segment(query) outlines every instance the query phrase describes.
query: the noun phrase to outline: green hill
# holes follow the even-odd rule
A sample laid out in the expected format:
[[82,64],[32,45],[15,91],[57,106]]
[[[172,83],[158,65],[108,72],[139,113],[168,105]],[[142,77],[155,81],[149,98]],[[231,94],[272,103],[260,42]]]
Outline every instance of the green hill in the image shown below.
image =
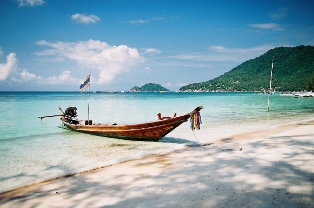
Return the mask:
[[312,84],[310,82],[310,78],[314,76],[314,46],[299,46],[297,47],[281,47],[275,48],[256,58],[245,62],[234,68],[230,71],[214,79],[204,82],[191,84],[184,86],[179,89],[181,91],[192,91],[196,90],[205,91],[258,91],[269,88],[269,84],[272,58],[274,57],[274,65],[272,86],[277,88],[277,91],[297,91],[309,89]]
[[169,91],[169,90],[161,86],[160,84],[149,83],[142,86],[143,87],[138,87],[136,86],[130,89],[130,91],[137,92],[156,92],[165,91]]

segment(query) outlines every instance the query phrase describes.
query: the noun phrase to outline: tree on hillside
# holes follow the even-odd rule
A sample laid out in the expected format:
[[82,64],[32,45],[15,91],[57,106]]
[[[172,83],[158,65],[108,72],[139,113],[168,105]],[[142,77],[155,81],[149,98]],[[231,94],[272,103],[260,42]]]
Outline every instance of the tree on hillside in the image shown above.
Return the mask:
[[130,91],[143,92],[154,92],[167,91],[171,91],[163,87],[159,84],[151,83],[149,83],[142,86],[143,87],[138,87],[136,86],[130,89]]
[[[260,91],[269,88],[269,82],[272,58],[274,58],[273,85],[282,91],[301,91],[306,89],[309,87],[314,88],[312,72],[313,74],[314,67],[314,46],[305,46],[292,47],[278,47],[270,50],[257,58],[246,61],[220,76],[211,80],[199,83],[195,83],[184,86],[179,89],[181,91],[193,91],[197,90],[206,91]],[[311,83],[309,83],[309,76],[311,76]]]
[[314,91],[314,73],[310,76],[309,80],[309,84],[308,91]]

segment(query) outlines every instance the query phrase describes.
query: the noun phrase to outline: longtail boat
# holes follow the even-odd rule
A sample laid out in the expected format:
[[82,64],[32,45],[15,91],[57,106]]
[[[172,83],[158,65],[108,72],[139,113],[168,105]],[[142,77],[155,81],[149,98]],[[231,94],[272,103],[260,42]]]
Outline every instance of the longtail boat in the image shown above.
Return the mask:
[[107,137],[115,138],[132,140],[149,141],[158,141],[169,133],[177,127],[188,120],[192,116],[199,113],[199,111],[204,107],[199,106],[191,112],[181,116],[176,117],[176,113],[173,117],[162,117],[157,113],[159,121],[137,124],[118,125],[116,124],[101,124],[93,123],[92,120],[77,120],[77,107],[69,107],[63,112],[61,108],[58,108],[62,111],[61,115],[46,116],[38,117],[42,119],[46,117],[61,116],[62,125],[67,128],[74,131],[91,134],[99,135]]

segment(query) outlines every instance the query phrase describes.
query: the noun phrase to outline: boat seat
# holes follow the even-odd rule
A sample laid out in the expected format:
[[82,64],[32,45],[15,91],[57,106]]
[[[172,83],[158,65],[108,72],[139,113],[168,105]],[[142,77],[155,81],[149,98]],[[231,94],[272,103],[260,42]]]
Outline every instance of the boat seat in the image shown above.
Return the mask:
[[160,112],[159,114],[158,112],[157,117],[158,115],[158,120],[162,120],[174,118],[176,117],[176,113],[172,116],[174,117],[166,116],[162,117]]

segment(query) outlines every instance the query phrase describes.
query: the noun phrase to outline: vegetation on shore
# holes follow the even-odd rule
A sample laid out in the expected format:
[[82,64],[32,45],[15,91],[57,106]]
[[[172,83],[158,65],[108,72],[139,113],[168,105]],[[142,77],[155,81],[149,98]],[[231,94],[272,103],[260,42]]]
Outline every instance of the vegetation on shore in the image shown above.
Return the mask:
[[269,87],[270,74],[272,61],[274,58],[273,82],[273,87],[276,87],[277,91],[291,91],[314,90],[314,46],[302,46],[304,45],[296,47],[281,47],[275,48],[256,58],[244,62],[230,71],[214,79],[205,82],[189,84],[180,88],[179,91],[260,91],[267,90]]
[[141,87],[136,86],[130,89],[131,92],[155,92],[166,91],[170,91],[159,84],[151,83],[147,83],[149,84],[146,84]]

